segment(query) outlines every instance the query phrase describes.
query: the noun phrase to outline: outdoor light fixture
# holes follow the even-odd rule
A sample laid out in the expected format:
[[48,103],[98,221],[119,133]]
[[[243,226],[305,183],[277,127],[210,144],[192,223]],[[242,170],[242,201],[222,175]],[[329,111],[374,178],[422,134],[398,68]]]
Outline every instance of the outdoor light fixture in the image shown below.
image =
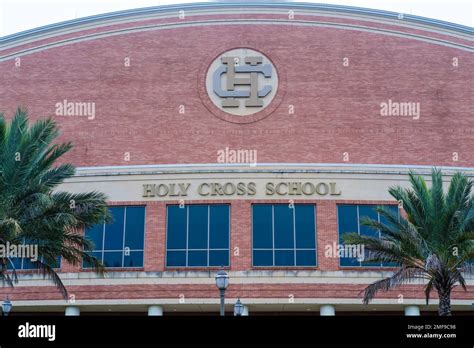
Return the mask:
[[234,306],[234,316],[242,316],[242,315],[244,311],[244,306],[240,300],[240,298],[238,298],[238,299]]
[[219,289],[220,293],[220,315],[223,316],[225,315],[225,291],[229,284],[229,279],[228,275],[225,271],[221,270],[216,275],[215,279],[217,288]]
[[12,306],[12,304],[8,297],[8,295],[6,299],[6,300],[3,301],[2,306],[2,315],[4,316],[8,316],[11,310]]

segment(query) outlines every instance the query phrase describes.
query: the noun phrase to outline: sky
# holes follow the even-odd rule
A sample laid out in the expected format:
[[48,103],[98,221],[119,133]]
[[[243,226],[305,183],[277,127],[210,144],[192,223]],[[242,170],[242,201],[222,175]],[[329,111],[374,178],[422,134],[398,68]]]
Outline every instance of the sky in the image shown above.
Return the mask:
[[[135,8],[181,3],[204,2],[203,0],[198,1],[174,0],[55,0],[0,0],[0,36],[7,35],[49,24],[92,15]],[[325,3],[378,9],[422,16],[461,24],[474,27],[474,0],[326,0],[314,1],[306,0],[305,2]]]

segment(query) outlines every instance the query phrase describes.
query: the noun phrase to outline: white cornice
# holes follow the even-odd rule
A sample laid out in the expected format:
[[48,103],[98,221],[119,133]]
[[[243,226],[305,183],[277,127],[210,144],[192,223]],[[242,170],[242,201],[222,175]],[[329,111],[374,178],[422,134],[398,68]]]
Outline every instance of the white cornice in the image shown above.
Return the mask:
[[[402,175],[407,175],[411,170],[424,175],[430,175],[432,166],[418,165],[402,165],[368,164],[328,163],[268,163],[246,164],[231,164],[206,163],[202,164],[166,164],[144,165],[111,166],[77,167],[75,177],[96,176],[144,175],[183,173],[293,173],[316,173],[361,174]],[[474,176],[474,167],[440,166],[437,168],[442,170],[445,175],[449,176],[457,172],[463,172],[469,176]]]

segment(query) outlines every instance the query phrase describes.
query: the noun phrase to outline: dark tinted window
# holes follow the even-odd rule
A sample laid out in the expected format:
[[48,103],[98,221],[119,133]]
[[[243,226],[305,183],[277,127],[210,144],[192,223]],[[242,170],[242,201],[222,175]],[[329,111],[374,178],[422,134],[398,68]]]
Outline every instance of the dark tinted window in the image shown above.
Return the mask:
[[[112,215],[112,222],[108,224],[98,224],[86,230],[85,236],[94,243],[94,247],[89,253],[102,261],[105,266],[110,268],[119,267],[143,267],[144,253],[145,212],[145,207],[139,206],[132,206],[128,207],[122,206],[116,206],[108,208]],[[84,261],[83,267],[88,268],[91,266]]]
[[305,266],[316,266],[316,237],[315,206],[311,204],[254,204],[252,208],[253,266],[274,266],[278,267]]
[[190,267],[229,266],[230,206],[225,204],[217,204],[215,205],[191,205],[183,206],[171,205],[167,207],[167,250],[166,265],[169,267]]

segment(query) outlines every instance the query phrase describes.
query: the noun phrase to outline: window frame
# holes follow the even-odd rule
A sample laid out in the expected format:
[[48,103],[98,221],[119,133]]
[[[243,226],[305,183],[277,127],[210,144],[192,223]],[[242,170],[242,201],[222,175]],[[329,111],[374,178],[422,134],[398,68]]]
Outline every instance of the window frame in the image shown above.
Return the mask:
[[[366,206],[375,208],[379,206],[391,207],[395,207],[398,209],[399,219],[400,217],[400,213],[398,204],[392,203],[377,203],[373,204],[369,203],[336,203],[337,237],[338,245],[343,245],[341,241],[339,213],[339,206],[356,206],[357,212],[357,231],[358,235],[361,235],[360,230],[360,215],[359,206]],[[338,256],[338,265],[340,269],[371,269],[375,270],[396,268],[396,266],[384,266],[382,262],[378,266],[374,265],[365,265],[360,261],[356,260],[360,265],[341,265],[341,257]],[[377,214],[377,220],[380,224],[380,213],[376,212]],[[381,231],[377,229],[379,240],[381,237]]]
[[[129,205],[121,205],[110,205],[106,208],[124,208],[123,231],[122,242],[123,250],[105,250],[105,229],[106,223],[102,221],[102,249],[96,249],[88,251],[91,253],[97,252],[96,253],[100,252],[101,256],[100,260],[106,269],[110,270],[125,269],[143,269],[145,264],[145,254],[146,232],[147,208],[147,204]],[[143,252],[142,261],[142,266],[124,266],[125,258],[125,244],[126,234],[127,212],[127,208],[144,208],[143,237],[143,249],[130,249],[129,252]],[[104,261],[104,257],[106,252],[122,252],[121,266],[105,266]],[[81,266],[81,269],[85,271],[90,271],[94,269],[91,267],[85,267],[83,259]],[[84,236],[85,238],[86,231],[84,231]]]
[[[274,227],[275,223],[275,205],[290,205],[286,202],[272,202],[268,203],[264,202],[250,203],[250,221],[251,229],[250,227],[251,239],[251,267],[255,269],[316,269],[319,267],[318,258],[318,238],[317,215],[317,204],[313,202],[303,202],[293,203],[294,208],[298,205],[309,205],[313,207],[314,217],[314,230],[315,248],[296,248],[296,209],[293,209],[293,248],[275,248],[275,231]],[[258,205],[268,205],[272,207],[272,248],[254,248],[254,233],[253,229],[254,225],[254,206]],[[296,265],[296,255],[297,251],[314,251],[315,257],[315,265]],[[294,265],[275,265],[275,251],[289,251],[293,251]],[[255,265],[254,260],[254,250],[263,251],[272,251],[272,265]]]
[[[7,270],[12,270],[10,262],[14,263],[15,262],[11,260],[13,259],[20,259],[20,268],[15,268],[16,273],[17,272],[22,272],[37,271],[40,267],[24,268],[25,260],[29,260],[31,258],[19,257],[9,257],[10,260],[11,261],[7,263]],[[58,255],[57,258],[60,262],[57,262],[57,267],[53,267],[53,270],[60,271],[62,266],[62,255]],[[24,237],[22,243],[17,245],[35,245],[26,243],[26,241]],[[42,263],[44,260],[44,256],[39,257]],[[30,262],[33,264],[33,261]]]
[[[180,203],[174,203],[166,204],[165,208],[166,210],[166,214],[164,256],[164,265],[165,269],[188,269],[229,269],[231,266],[231,229],[232,225],[231,216],[232,203],[221,203],[213,202],[211,203],[199,203],[185,204],[182,209],[186,209],[186,249],[168,249],[169,229],[168,231],[169,221],[169,207],[179,207]],[[204,206],[208,208],[207,227],[207,248],[203,249],[189,248],[189,206]],[[228,248],[210,248],[210,229],[211,223],[210,219],[211,211],[211,206],[228,206]],[[193,265],[189,266],[189,251],[205,251],[207,254],[207,265],[203,266],[204,265],[197,266]],[[228,255],[228,264],[223,266],[209,265],[211,251],[227,251]],[[185,252],[186,261],[186,265],[168,265],[168,251],[178,251]]]
[[[22,257],[17,259],[21,259],[21,265],[20,263],[21,268],[15,268],[16,273],[17,272],[21,272],[36,271],[40,268],[39,267],[29,268],[23,268],[24,266],[25,260],[29,259],[27,258]],[[53,267],[53,270],[57,270],[55,271],[61,270],[62,264],[62,256],[58,256],[59,262],[57,263],[58,265],[58,267]],[[44,260],[44,258],[45,257],[41,256],[40,260]],[[7,268],[7,270],[12,270],[11,268]],[[8,267],[10,267],[10,263],[8,263]]]

